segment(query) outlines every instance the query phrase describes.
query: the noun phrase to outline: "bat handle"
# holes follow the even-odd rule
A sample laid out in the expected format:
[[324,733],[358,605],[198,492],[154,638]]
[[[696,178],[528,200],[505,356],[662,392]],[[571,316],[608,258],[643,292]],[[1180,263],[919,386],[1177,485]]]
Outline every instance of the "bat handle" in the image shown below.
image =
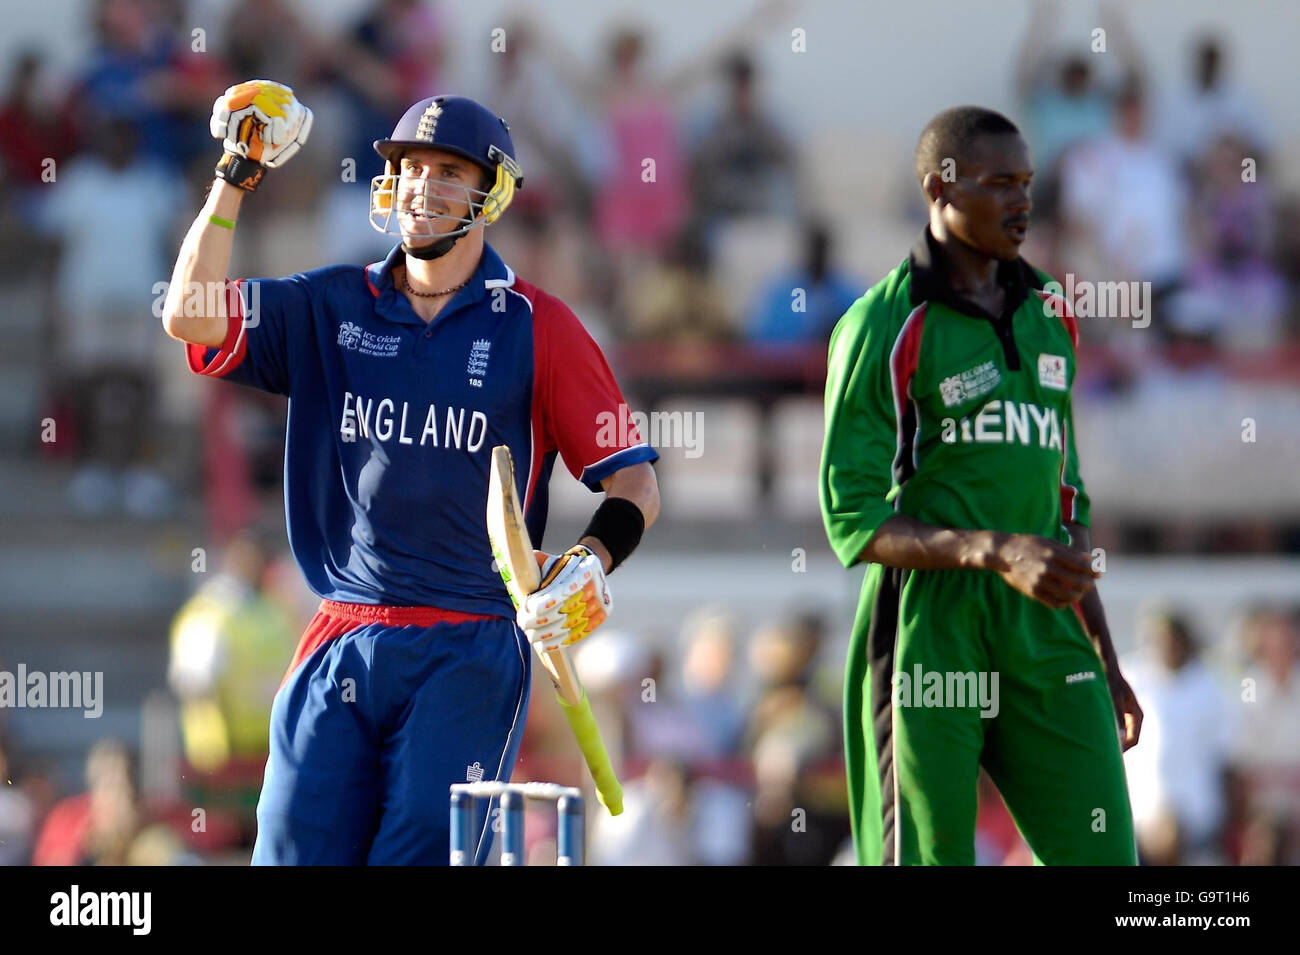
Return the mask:
[[594,718],[588,698],[583,690],[579,702],[571,705],[561,694],[557,694],[558,701],[571,727],[591,773],[599,800],[614,817],[623,812],[623,792]]

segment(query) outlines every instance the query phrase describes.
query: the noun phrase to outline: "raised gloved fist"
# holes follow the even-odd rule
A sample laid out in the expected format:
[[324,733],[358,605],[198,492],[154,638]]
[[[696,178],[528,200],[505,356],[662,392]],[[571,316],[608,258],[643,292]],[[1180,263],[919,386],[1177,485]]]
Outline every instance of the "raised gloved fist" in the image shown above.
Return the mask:
[[214,138],[222,139],[225,152],[259,163],[268,168],[278,168],[295,155],[307,140],[313,120],[312,111],[298,101],[291,88],[269,80],[253,80],[230,87],[214,103],[209,129]]
[[600,560],[593,552],[579,544],[560,555],[552,556],[536,551],[541,569],[542,579],[538,590],[524,598],[517,612],[517,623],[537,650],[543,652],[576,643],[601,625],[612,610],[612,598]]

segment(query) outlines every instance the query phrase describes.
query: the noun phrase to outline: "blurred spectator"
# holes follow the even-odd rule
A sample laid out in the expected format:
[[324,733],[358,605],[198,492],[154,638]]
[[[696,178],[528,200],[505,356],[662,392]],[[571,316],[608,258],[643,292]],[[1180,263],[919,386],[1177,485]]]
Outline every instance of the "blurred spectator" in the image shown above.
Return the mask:
[[736,621],[730,613],[718,608],[705,608],[689,616],[683,626],[682,685],[680,706],[701,745],[698,757],[701,770],[713,772],[712,778],[697,776],[691,787],[691,842],[699,865],[738,865],[747,863],[751,853],[750,792],[737,760],[747,718],[735,672]]
[[[178,167],[209,147],[206,119],[214,97],[225,85],[226,74],[216,53],[192,51],[190,35],[183,35],[144,0],[99,0],[94,7],[95,48],[88,66],[77,80],[69,102],[69,114],[80,121],[79,140],[92,146],[98,131],[96,125],[104,115],[133,119],[139,130],[141,152],[153,161]],[[178,5],[172,11],[177,21],[183,17]]]
[[93,745],[87,757],[85,773],[87,792],[63,799],[55,805],[44,822],[33,856],[33,865],[122,865],[126,863],[128,850],[141,825],[141,815],[130,755],[124,745],[117,740],[105,739]]
[[1256,163],[1248,182],[1243,162],[1251,156],[1247,142],[1234,134],[1225,133],[1202,143],[1189,169],[1195,193],[1190,205],[1195,245],[1200,254],[1216,254],[1224,241],[1231,241],[1238,256],[1265,259],[1273,257],[1277,244],[1277,227],[1274,210],[1277,197],[1266,168],[1261,170]]
[[43,55],[28,50],[17,58],[0,105],[0,181],[6,188],[14,190],[20,221],[29,224],[40,219],[39,206],[51,185],[41,177],[51,171],[46,160],[54,160],[53,171],[57,174],[58,164],[71,146],[71,136],[67,121],[40,96],[40,79],[44,62]]
[[[1251,663],[1243,683],[1243,731],[1233,754],[1233,763],[1246,780],[1251,812],[1278,818],[1287,829],[1287,839],[1293,848],[1300,828],[1300,712],[1300,671],[1296,661],[1300,651],[1297,645],[1297,625],[1293,615],[1272,609],[1254,612],[1243,630]],[[1296,864],[1299,860],[1291,858],[1288,864]]]
[[640,715],[648,710],[640,705],[647,699],[657,700],[658,684],[662,668],[661,657],[649,648],[641,637],[629,631],[606,628],[601,630],[601,639],[581,642],[575,649],[574,658],[595,710],[599,699],[612,722],[610,734],[613,739],[612,746],[619,751],[638,751]]
[[1033,855],[1020,833],[998,790],[986,771],[980,770],[978,784],[978,805],[975,842],[976,866],[1017,866],[1033,864]]
[[627,756],[640,760],[669,759],[688,767],[696,767],[719,759],[713,739],[700,725],[694,712],[683,705],[680,689],[672,685],[671,677],[665,682],[665,663],[662,653],[652,652],[644,657],[645,665],[639,677],[630,674],[621,694],[626,721]]
[[[1293,311],[1300,302],[1300,195],[1283,192],[1278,198],[1276,210],[1277,234],[1276,234],[1277,246],[1276,255],[1279,266],[1290,287]],[[1293,314],[1293,330],[1300,326],[1300,315]]]
[[[1069,145],[1104,136],[1112,125],[1112,94],[1095,78],[1088,56],[1077,53],[1062,54],[1051,42],[1051,33],[1063,19],[1061,3],[1036,0],[1018,56],[1015,78],[1016,91],[1026,117],[1025,132],[1040,180],[1055,179],[1056,165]],[[1139,76],[1141,68],[1135,45],[1131,42],[1126,25],[1117,15],[1114,6],[1102,3],[1100,20],[1126,79],[1133,80]]]
[[669,761],[654,761],[640,778],[627,782],[624,788],[624,812],[616,818],[601,812],[592,820],[588,864],[600,866],[624,865],[675,866],[691,865],[696,862],[690,842],[689,802],[686,775],[681,766]]
[[557,185],[552,192],[544,181],[541,193],[518,210],[519,196],[534,189],[530,172],[525,172],[528,188],[517,192],[508,216],[493,224],[489,238],[493,248],[516,273],[536,285],[555,290],[552,294],[562,297],[580,317],[587,329],[602,347],[609,347],[609,304],[613,297],[612,277],[589,225],[589,215],[578,205],[556,205],[570,200],[561,197],[564,187]]
[[1271,262],[1274,232],[1274,196],[1267,180],[1243,181],[1242,160],[1246,153],[1246,143],[1229,135],[1213,141],[1205,152],[1193,207],[1198,249],[1185,289],[1170,304],[1170,321],[1178,332],[1206,337],[1228,350],[1244,352],[1269,350],[1283,342],[1289,302],[1285,280]]
[[[1163,300],[1183,278],[1187,265],[1186,189],[1172,156],[1150,139],[1146,130],[1146,104],[1141,89],[1129,85],[1118,99],[1115,130],[1109,136],[1078,146],[1065,158],[1061,174],[1061,210],[1065,232],[1078,244],[1069,258],[1090,265],[1083,278],[1108,281],[1151,282],[1150,306],[1156,326],[1160,327]],[[1103,324],[1117,328],[1125,323],[1112,321]],[[1105,316],[1113,320],[1134,316]],[[1087,327],[1096,327],[1104,323],[1092,322]]]
[[1272,138],[1252,96],[1224,78],[1226,55],[1221,37],[1211,34],[1200,37],[1193,45],[1189,80],[1163,112],[1162,139],[1185,164],[1192,165],[1209,145],[1227,134],[1247,143],[1245,155],[1270,147]]
[[490,58],[493,68],[487,101],[509,124],[527,188],[517,191],[509,215],[494,225],[489,240],[517,273],[568,301],[598,341],[603,341],[607,320],[604,316],[614,298],[612,269],[592,229],[594,187],[610,164],[610,148],[605,129],[592,107],[571,95],[539,52],[539,41],[533,21],[519,16],[505,25],[504,47]]
[[174,826],[160,822],[145,826],[132,841],[126,855],[125,864],[132,866],[170,866],[203,864],[203,859],[187,847]]
[[1296,850],[1296,829],[1283,817],[1267,812],[1258,812],[1250,818],[1243,833],[1239,864],[1245,866],[1273,866],[1296,865],[1299,857]]
[[822,865],[830,863],[849,824],[841,805],[826,800],[820,766],[839,757],[838,718],[808,690],[825,623],[817,616],[804,616],[786,623],[769,625],[756,634],[750,647],[750,665],[764,688],[752,715],[748,734],[755,776],[754,815],[754,863]]
[[709,119],[704,136],[695,146],[691,158],[695,214],[710,227],[723,220],[744,216],[794,216],[797,207],[795,155],[782,132],[771,119],[773,112],[759,101],[754,61],[746,54],[736,53],[726,61],[724,69],[728,90],[727,102],[721,113]]
[[[170,273],[166,249],[170,226],[181,203],[178,179],[141,153],[137,127],[121,117],[103,121],[95,133],[96,154],[72,160],[53,187],[46,211],[50,227],[62,238],[63,250],[56,281],[59,322],[56,352],[59,376],[78,407],[76,429],[86,461],[69,488],[73,505],[82,514],[103,514],[121,502],[134,517],[163,517],[172,507],[171,489],[163,478],[144,463],[155,420],[157,319],[144,307]],[[104,241],[105,225],[111,230],[112,241]]]
[[324,55],[314,34],[289,0],[237,0],[225,17],[222,53],[238,82],[260,77],[270,77],[296,90],[304,83],[317,58]]
[[282,606],[266,594],[263,587],[271,552],[259,535],[246,531],[229,542],[220,569],[179,611],[172,625],[168,681],[182,702],[181,720],[186,759],[201,772],[219,771],[232,760],[243,760],[256,767],[254,786],[260,781],[261,764],[268,752],[271,703],[292,657],[298,634],[293,621]]
[[[143,153],[159,160],[173,158],[174,132],[157,96],[156,78],[165,73],[169,59],[169,42],[162,24],[152,16],[143,0],[100,0],[94,6],[95,47],[88,66],[78,79],[72,99],[81,106],[77,113],[85,124],[105,115],[131,118],[138,125]],[[79,131],[82,142],[92,145],[99,130],[82,127]]]
[[[401,112],[412,103],[435,93],[443,77],[446,27],[436,5],[426,0],[378,0],[352,32],[352,59],[345,65],[355,84],[376,82]],[[365,93],[382,105],[381,93],[370,87]]]
[[608,167],[601,171],[596,190],[596,228],[603,245],[614,253],[634,252],[647,255],[665,249],[684,222],[687,214],[687,179],[677,115],[669,88],[649,80],[643,67],[647,37],[639,27],[617,30],[607,43],[607,63],[599,75],[575,77],[572,66],[576,61],[548,40],[540,48],[548,55],[560,76],[570,81],[571,90],[601,113],[611,150]]
[[286,409],[278,397],[257,393],[228,382],[214,382],[214,387],[205,389],[201,401],[202,463],[205,515],[214,542],[221,546],[245,526],[257,522],[263,515],[278,513],[282,503],[282,489]]
[[689,201],[686,163],[679,125],[677,101],[714,69],[721,56],[769,23],[784,3],[767,2],[760,5],[731,29],[710,40],[709,45],[693,58],[659,78],[650,76],[645,66],[649,37],[642,27],[624,26],[613,31],[608,42],[606,64],[592,73],[580,68],[580,61],[540,19],[532,22],[538,52],[547,59],[572,94],[603,119],[610,150],[609,165],[600,173],[596,198],[596,228],[603,245],[621,260],[620,273],[636,267],[638,260],[664,252],[687,220]]
[[712,758],[729,757],[737,753],[744,733],[746,717],[734,678],[735,642],[735,621],[727,612],[715,609],[705,609],[688,618],[683,629],[683,641],[681,706],[688,716],[702,745],[702,755]]
[[693,850],[696,865],[732,866],[749,864],[752,856],[752,823],[750,818],[752,802],[750,791],[735,778],[710,778],[700,775],[695,778],[691,786],[690,844]]
[[330,54],[331,77],[347,95],[352,113],[347,155],[357,160],[357,179],[368,186],[370,178],[383,172],[383,163],[372,148],[373,141],[389,133],[410,104],[440,92],[445,52],[445,27],[435,6],[415,0],[376,0],[348,33],[337,42]]
[[35,826],[35,808],[22,788],[14,784],[6,740],[0,735],[0,866],[25,865],[29,861]]
[[511,215],[503,223],[523,212],[539,215],[560,211],[577,212],[585,219],[590,216],[592,196],[589,184],[598,181],[610,164],[609,145],[602,138],[604,131],[566,90],[561,88],[554,73],[537,53],[537,39],[531,22],[521,18],[506,24],[504,49],[491,58],[494,65],[488,102],[508,123],[524,173],[526,188],[518,192],[513,200]]
[[698,230],[684,231],[664,259],[635,275],[624,291],[625,302],[623,308],[627,321],[626,334],[633,339],[665,343],[694,343],[724,340],[736,336],[731,300],[712,273],[708,248]]
[[335,181],[325,199],[322,220],[325,243],[321,253],[328,262],[364,264],[381,259],[395,243],[371,228],[367,219],[368,193],[372,178],[384,172],[384,162],[373,150],[373,141],[389,135],[406,109],[421,99],[444,92],[447,27],[437,6],[420,0],[375,0],[348,32],[325,50],[323,62],[330,66],[327,77],[343,97],[347,130],[340,141],[344,156],[355,161],[355,182]]
[[1215,677],[1202,661],[1186,621],[1179,615],[1159,612],[1143,620],[1140,653],[1122,667],[1144,711],[1141,743],[1124,754],[1140,856],[1144,864],[1168,865],[1221,862],[1218,848],[1226,807],[1225,774],[1235,735],[1233,711]]
[[805,225],[802,266],[774,279],[759,296],[749,331],[750,340],[760,344],[810,344],[827,342],[834,326],[864,290],[862,285],[832,267],[833,239],[828,226],[820,222],[811,222]]
[[[287,546],[271,543],[269,538],[263,538],[261,546],[265,548],[268,560],[261,576],[261,590],[265,598],[282,609],[289,619],[295,640],[292,648],[296,649],[296,639],[303,631],[319,607],[320,599],[305,583]],[[276,540],[280,539],[278,529]]]

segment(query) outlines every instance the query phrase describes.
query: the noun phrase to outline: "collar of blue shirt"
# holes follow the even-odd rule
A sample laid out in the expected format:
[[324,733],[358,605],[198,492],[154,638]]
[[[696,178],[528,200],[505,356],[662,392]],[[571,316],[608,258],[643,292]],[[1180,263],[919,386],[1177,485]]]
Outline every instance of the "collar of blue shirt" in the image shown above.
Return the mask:
[[[376,297],[375,309],[377,314],[390,321],[422,327],[426,324],[412,309],[408,300],[395,287],[392,274],[394,266],[403,260],[404,254],[399,243],[390,252],[383,261],[370,264],[365,270],[367,282]],[[483,300],[491,289],[513,287],[516,276],[489,244],[485,243],[483,253],[477,266],[467,285],[453,296],[439,312],[437,320]]]

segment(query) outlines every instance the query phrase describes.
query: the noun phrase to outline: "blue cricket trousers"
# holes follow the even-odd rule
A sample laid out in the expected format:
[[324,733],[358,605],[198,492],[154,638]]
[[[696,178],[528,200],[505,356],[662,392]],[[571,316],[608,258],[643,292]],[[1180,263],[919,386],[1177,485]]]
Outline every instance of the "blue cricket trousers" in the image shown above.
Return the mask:
[[[517,758],[528,704],[531,662],[528,641],[511,619],[426,608],[344,604],[326,600],[308,627],[272,706],[269,755],[257,811],[258,829],[253,865],[360,865],[447,864],[449,855],[449,785],[471,779],[508,780]],[[482,865],[490,847],[490,803],[480,810],[477,862]]]

